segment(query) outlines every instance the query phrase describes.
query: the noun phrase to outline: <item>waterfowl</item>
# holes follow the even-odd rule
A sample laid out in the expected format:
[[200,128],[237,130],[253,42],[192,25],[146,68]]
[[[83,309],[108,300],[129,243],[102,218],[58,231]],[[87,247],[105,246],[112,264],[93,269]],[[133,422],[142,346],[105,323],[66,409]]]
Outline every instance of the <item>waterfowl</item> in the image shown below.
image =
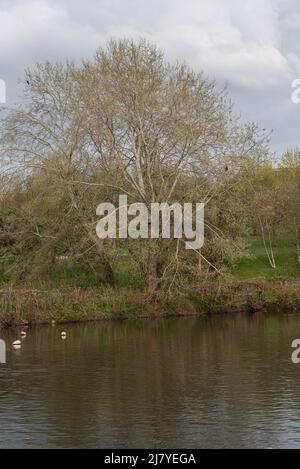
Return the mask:
[[26,338],[27,334],[25,331],[21,331],[20,335],[21,335],[22,338]]
[[66,339],[67,333],[64,331],[61,332],[61,337],[62,339]]
[[16,349],[20,349],[21,347],[21,341],[19,340],[15,340],[12,344],[12,346]]

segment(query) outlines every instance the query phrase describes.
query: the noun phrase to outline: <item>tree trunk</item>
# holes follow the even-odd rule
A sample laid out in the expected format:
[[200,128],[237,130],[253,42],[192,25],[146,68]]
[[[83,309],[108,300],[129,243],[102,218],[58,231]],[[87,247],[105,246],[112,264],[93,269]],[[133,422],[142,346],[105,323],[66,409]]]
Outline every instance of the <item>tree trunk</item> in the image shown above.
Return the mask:
[[105,282],[106,282],[112,286],[115,286],[115,278],[113,270],[110,262],[108,257],[105,252],[105,250],[100,240],[95,235],[90,232],[89,233],[90,239],[92,239],[95,243],[96,249],[102,266],[104,270]]
[[[202,270],[202,260],[201,256],[199,255],[198,259],[198,269],[200,273]],[[200,254],[201,250],[199,248],[199,253]]]
[[148,287],[150,291],[153,291],[157,289],[159,280],[158,277],[158,256],[156,244],[157,243],[151,242],[149,247],[148,262],[148,270],[147,274],[148,278]]
[[103,251],[102,250],[99,254],[104,271],[105,278],[105,282],[112,286],[115,286],[115,278],[113,270],[109,261],[107,257]]

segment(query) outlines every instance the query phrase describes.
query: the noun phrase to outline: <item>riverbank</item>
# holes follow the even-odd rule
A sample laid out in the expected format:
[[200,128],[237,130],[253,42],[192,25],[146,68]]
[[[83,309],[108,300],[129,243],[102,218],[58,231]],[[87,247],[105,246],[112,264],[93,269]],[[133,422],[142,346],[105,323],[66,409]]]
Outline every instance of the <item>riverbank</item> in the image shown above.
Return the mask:
[[72,288],[45,290],[47,289],[34,289],[4,288],[0,289],[0,323],[3,327],[17,325],[47,323],[54,320],[59,323],[141,318],[148,318],[189,315],[200,315],[243,312],[248,313],[253,313],[261,311],[284,312],[300,312],[300,279],[280,279],[260,280],[235,281],[206,284],[200,288],[192,288],[179,294],[157,293],[151,296],[147,293],[131,289],[92,288],[86,289]]

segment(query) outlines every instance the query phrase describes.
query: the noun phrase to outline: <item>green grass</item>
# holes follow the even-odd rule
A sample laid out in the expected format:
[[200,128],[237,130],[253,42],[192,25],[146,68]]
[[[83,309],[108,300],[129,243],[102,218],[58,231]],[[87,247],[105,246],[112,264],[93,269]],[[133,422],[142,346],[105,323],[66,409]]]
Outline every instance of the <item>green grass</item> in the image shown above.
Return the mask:
[[248,245],[248,252],[251,257],[240,259],[232,272],[233,276],[237,279],[262,278],[271,279],[269,278],[288,277],[300,277],[300,265],[297,259],[297,249],[294,240],[282,239],[277,241],[274,247],[274,254],[276,265],[275,269],[271,268],[261,239],[257,237],[250,237],[247,239]]
[[[231,271],[232,276],[236,280],[258,279],[291,278],[300,278],[300,265],[297,258],[297,251],[296,244],[294,239],[281,239],[277,241],[274,247],[274,254],[277,268],[273,269],[270,265],[261,238],[252,236],[246,238],[248,255],[239,259],[235,266]],[[93,270],[79,264],[60,263],[53,268],[45,276],[41,276],[38,279],[34,278],[25,283],[25,285],[29,284],[39,288],[81,288],[85,289],[92,288],[97,288],[104,285],[104,275],[100,268],[96,264]],[[144,276],[138,266],[132,260],[127,251],[124,249],[118,252],[114,259],[113,266],[116,284],[116,288],[144,290],[146,284]],[[1,272],[1,263],[0,266],[0,286],[4,286],[11,280]]]
[[118,256],[116,256],[115,261],[113,266],[114,270],[116,283],[118,287],[123,288],[131,288],[142,289],[146,287],[146,283],[142,273],[137,265],[134,263],[129,254],[125,249],[119,250]]

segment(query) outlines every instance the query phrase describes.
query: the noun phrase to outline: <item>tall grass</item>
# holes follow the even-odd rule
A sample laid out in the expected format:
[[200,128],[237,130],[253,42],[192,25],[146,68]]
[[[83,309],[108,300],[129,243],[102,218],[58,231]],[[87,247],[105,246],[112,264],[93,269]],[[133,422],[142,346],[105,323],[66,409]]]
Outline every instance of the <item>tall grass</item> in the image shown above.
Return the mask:
[[87,321],[110,319],[120,319],[154,317],[170,315],[207,314],[265,311],[300,311],[300,279],[288,280],[276,280],[235,281],[218,284],[214,283],[208,283],[198,288],[192,288],[183,292],[174,294],[159,293],[151,295],[141,291],[129,289],[95,288],[83,289],[79,288],[51,289],[23,289],[7,288],[0,290],[0,324],[7,325],[30,323],[46,323],[54,320],[58,322]]

